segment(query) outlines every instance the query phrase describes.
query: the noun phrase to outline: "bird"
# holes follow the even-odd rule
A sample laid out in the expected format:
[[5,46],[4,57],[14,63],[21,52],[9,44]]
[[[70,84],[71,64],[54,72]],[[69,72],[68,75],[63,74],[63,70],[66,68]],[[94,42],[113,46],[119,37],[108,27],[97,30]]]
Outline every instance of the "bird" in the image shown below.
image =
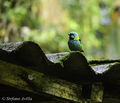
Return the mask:
[[76,51],[85,52],[83,50],[83,46],[79,37],[78,33],[76,32],[71,32],[67,35],[69,35],[68,45],[70,50],[72,51]]

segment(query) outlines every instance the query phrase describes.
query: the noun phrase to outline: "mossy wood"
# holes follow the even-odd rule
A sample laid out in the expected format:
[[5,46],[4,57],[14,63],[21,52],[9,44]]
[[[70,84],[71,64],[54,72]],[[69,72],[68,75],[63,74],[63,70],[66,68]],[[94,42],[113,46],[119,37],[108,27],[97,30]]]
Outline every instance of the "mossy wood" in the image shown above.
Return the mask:
[[0,83],[15,87],[16,88],[24,90],[35,93],[39,95],[44,95],[48,96],[51,95],[51,98],[55,98],[55,99],[59,97],[60,98],[66,99],[74,101],[81,102],[81,100],[82,86],[78,85],[62,80],[54,78],[47,76],[42,73],[31,70],[20,66],[8,63],[1,61],[0,62]]
[[[50,61],[46,56],[42,50],[36,43],[29,41],[27,42],[9,43],[1,44],[0,47],[0,59],[11,63],[23,66],[40,72],[44,73],[48,75],[54,76],[80,84],[84,82],[91,82],[91,79],[93,82],[95,76],[94,72],[91,68],[87,62],[86,58],[79,52],[72,52],[68,54],[66,53],[67,55],[60,59],[55,62]],[[61,56],[59,55],[59,57],[63,57]]]
[[[110,94],[115,94],[114,95],[118,102],[120,96],[118,94],[119,89],[120,82],[119,84],[120,76],[118,75],[120,72],[120,63],[119,65],[120,60],[104,60],[100,61],[100,60],[87,61],[85,57],[82,53],[78,52],[72,52],[68,53],[68,52],[63,53],[49,54],[45,55],[41,48],[36,44],[33,42],[30,41],[26,42],[10,43],[0,44],[0,75],[0,83],[12,86],[16,88],[25,90],[33,93],[37,93],[39,95],[45,94],[46,96],[49,95],[53,97],[51,98],[58,98],[70,100],[84,103],[85,102],[91,102],[93,103],[102,102],[102,97],[105,102],[110,99],[114,100],[111,96],[107,96]],[[112,91],[109,93],[109,89],[111,89],[112,88],[117,88],[114,92]],[[103,85],[104,87],[104,96],[103,93]],[[58,78],[60,79],[55,79]]]
[[[83,98],[82,93],[83,92],[82,90],[83,86],[81,85],[74,84],[70,82],[68,82],[64,80],[58,79],[54,77],[50,77],[45,75],[42,73],[31,70],[17,65],[12,64],[5,62],[4,62],[0,60],[0,83],[6,85],[10,85],[8,86],[14,87],[18,89],[23,90],[37,94],[41,96],[42,95],[47,97],[51,97],[51,99],[59,101],[67,101],[65,100],[76,102],[84,103],[86,101],[93,101],[94,103],[101,102],[102,98],[103,87],[102,89],[101,86],[102,88],[101,84],[97,83],[94,83],[90,86],[92,86],[91,91],[90,98],[88,99]],[[89,92],[88,90],[87,92]]]
[[[95,78],[97,81],[101,81],[102,84],[104,88],[103,97],[103,101],[101,102],[106,103],[120,103],[120,59],[116,60],[96,60],[88,61],[89,65],[95,73],[96,74]],[[51,59],[49,55],[47,55],[49,58],[51,60],[55,62],[56,62],[55,58],[60,59],[58,58],[62,56],[63,57],[67,54],[65,53],[66,54],[62,53],[59,53],[55,54],[51,54],[51,58],[52,57]],[[68,52],[67,55],[69,54]],[[54,56],[54,61],[53,59]],[[95,93],[94,91],[93,93]]]

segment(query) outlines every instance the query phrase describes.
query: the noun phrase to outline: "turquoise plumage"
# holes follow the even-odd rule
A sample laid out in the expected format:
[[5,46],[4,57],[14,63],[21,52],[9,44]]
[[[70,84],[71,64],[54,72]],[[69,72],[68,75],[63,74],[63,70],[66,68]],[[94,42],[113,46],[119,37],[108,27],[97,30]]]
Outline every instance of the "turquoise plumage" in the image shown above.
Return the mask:
[[83,47],[80,39],[78,34],[75,32],[71,32],[67,35],[69,35],[68,45],[70,50],[73,51],[78,51],[83,52]]

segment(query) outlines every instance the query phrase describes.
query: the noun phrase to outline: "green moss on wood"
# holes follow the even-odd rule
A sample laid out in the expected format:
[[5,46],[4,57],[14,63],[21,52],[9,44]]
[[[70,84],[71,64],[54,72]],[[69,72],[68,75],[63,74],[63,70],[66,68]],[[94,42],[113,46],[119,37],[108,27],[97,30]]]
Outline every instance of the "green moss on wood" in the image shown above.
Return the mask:
[[115,63],[115,64],[110,66],[110,67],[107,71],[103,73],[103,80],[106,85],[108,84],[109,86],[109,84],[113,85],[117,85],[120,86],[120,63]]
[[55,78],[49,77],[41,73],[31,70],[24,68],[23,67],[11,64],[1,61],[0,62],[0,69],[1,73],[0,78],[0,83],[10,85],[8,86],[12,86],[16,88],[24,90],[35,93],[40,95],[44,94],[45,95],[52,95],[54,97],[58,97],[75,101],[79,101],[80,102],[81,91],[82,89],[80,85],[73,84],[69,82],[63,81],[65,80],[60,80]]
[[62,71],[63,69],[62,76],[63,78],[69,80],[73,82],[79,83],[81,84],[84,80],[84,82],[88,81],[86,82],[90,81],[88,82],[92,81],[95,75],[94,72],[89,65],[89,62],[88,64],[87,60],[83,54],[77,51],[78,52],[71,52],[63,57],[58,59],[58,63],[59,63],[61,64],[63,68]]
[[118,60],[111,60],[107,59],[109,60],[92,60],[88,62],[90,63],[88,64],[93,65],[106,64],[111,63],[120,62],[119,58]]

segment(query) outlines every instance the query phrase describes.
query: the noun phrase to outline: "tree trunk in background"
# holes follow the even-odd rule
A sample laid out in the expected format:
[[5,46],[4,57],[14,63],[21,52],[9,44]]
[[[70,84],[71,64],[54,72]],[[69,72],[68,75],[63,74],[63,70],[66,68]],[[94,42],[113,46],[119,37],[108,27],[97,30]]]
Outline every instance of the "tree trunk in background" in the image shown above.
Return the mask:
[[56,25],[57,24],[58,25],[64,22],[64,21],[66,17],[65,12],[64,14],[65,11],[62,6],[60,2],[58,1],[60,0],[42,0],[41,3],[42,3],[42,7],[40,8],[41,10],[41,14],[44,20],[44,24],[42,25],[48,26],[48,24]]

